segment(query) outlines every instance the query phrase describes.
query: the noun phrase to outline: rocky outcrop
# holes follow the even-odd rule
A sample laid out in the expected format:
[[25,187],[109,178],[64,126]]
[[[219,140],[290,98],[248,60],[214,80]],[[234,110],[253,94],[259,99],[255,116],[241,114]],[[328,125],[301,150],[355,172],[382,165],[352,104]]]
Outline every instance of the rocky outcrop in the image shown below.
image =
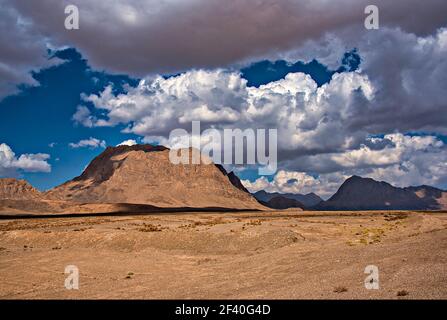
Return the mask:
[[30,185],[27,181],[23,180],[19,180],[12,178],[0,178],[0,200],[38,200],[42,198],[42,194],[36,189]]

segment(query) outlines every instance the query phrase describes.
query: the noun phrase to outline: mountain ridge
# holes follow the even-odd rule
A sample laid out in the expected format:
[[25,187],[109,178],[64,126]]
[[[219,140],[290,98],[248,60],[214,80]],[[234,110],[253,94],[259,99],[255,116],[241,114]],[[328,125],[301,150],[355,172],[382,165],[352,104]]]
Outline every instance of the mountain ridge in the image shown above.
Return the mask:
[[0,200],[38,200],[43,198],[43,194],[38,190],[31,185],[28,181],[22,179],[8,178],[0,178]]
[[319,196],[312,192],[307,194],[280,193],[278,192],[271,193],[261,190],[254,193],[253,194],[255,198],[261,201],[268,203],[272,198],[277,197],[281,197],[295,200],[301,203],[305,207],[312,207],[316,205],[323,200]]
[[[187,207],[200,208],[213,207],[262,210],[268,207],[276,209],[297,208],[318,210],[447,210],[447,191],[427,185],[403,187],[396,187],[385,181],[377,181],[371,178],[354,175],[345,180],[334,195],[325,201],[312,192],[307,194],[271,193],[261,190],[253,194],[248,191],[234,172],[227,172],[221,165],[206,161],[198,164],[172,164],[169,159],[169,149],[163,146],[143,145],[107,147],[103,152],[93,159],[80,175],[45,192],[40,192],[24,180],[0,178],[0,200],[17,201],[62,201],[87,204],[114,203],[144,204],[164,208],[183,208]],[[189,149],[190,156],[199,150]]]
[[300,202],[294,199],[287,198],[282,196],[275,196],[270,199],[270,200],[266,201],[258,200],[259,201],[264,205],[270,208],[282,210],[292,208],[304,210],[305,206]]
[[402,188],[394,186],[387,182],[381,181],[377,181],[371,178],[365,178],[355,175],[344,181],[335,194],[327,200],[320,203],[313,208],[317,210],[443,210],[447,209],[447,192],[437,188],[429,186],[415,186]]
[[[162,146],[140,145],[129,146],[109,147],[91,161],[81,175],[58,186],[46,192],[45,196],[49,199],[91,203],[124,203],[147,204],[162,207],[221,207],[245,209],[262,209],[263,207],[256,199],[242,189],[240,181],[232,172],[228,173],[220,166],[203,161],[199,164],[172,164],[169,159],[169,149]],[[191,156],[196,150],[189,149]]]

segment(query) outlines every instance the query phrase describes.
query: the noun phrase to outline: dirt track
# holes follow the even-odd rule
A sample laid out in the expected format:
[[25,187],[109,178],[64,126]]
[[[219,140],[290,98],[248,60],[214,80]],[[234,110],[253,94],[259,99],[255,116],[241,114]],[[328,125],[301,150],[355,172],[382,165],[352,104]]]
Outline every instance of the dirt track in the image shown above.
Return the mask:
[[[246,213],[200,213],[156,214],[144,216],[53,218],[0,221],[0,298],[7,299],[29,298],[312,298],[400,298],[447,299],[447,213],[387,212],[319,212],[273,211]],[[67,290],[64,286],[65,276],[64,271],[66,265],[76,265],[80,272],[80,290]],[[379,269],[380,290],[367,290],[364,286],[364,270],[367,265],[376,265]]]

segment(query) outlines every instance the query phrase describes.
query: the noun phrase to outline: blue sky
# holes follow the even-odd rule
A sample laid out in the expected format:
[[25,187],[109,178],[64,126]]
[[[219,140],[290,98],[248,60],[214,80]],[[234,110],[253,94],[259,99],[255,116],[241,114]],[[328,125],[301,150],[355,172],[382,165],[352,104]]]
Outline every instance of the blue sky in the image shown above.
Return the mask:
[[290,63],[284,60],[269,61],[267,60],[256,62],[245,68],[241,69],[242,77],[248,80],[248,85],[258,87],[260,85],[279,80],[285,77],[288,73],[301,72],[310,75],[315,82],[320,86],[330,81],[335,72],[355,71],[359,66],[362,59],[355,48],[344,53],[339,66],[336,70],[332,70],[323,64],[320,63],[315,59],[307,63],[300,61],[294,63]]

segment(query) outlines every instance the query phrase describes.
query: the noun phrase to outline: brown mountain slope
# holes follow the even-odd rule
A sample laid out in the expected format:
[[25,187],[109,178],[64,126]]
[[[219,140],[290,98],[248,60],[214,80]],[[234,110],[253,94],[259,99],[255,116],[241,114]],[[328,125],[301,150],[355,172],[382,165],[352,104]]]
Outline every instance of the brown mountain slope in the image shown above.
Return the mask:
[[149,145],[136,145],[130,146],[109,147],[91,162],[82,175],[47,192],[46,197],[50,199],[66,200],[89,203],[124,203],[147,204],[163,207],[219,207],[243,209],[264,209],[250,194],[239,189],[232,184],[228,176],[217,166],[213,164],[200,164],[176,165],[171,163],[169,159],[169,150],[161,146],[156,147]]
[[42,198],[42,194],[36,189],[30,185],[27,181],[23,180],[19,180],[12,178],[0,178],[0,200],[6,200],[4,199],[13,200],[38,200]]

